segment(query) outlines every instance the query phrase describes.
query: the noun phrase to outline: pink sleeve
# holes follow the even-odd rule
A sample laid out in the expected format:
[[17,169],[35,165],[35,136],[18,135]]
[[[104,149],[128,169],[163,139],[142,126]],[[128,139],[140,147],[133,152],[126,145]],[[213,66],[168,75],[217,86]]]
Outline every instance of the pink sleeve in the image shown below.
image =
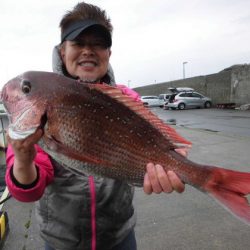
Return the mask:
[[40,199],[42,196],[44,192],[46,186],[50,184],[53,180],[54,176],[54,170],[50,160],[48,154],[43,151],[39,146],[35,145],[37,152],[35,159],[35,163],[38,168],[39,174],[39,179],[35,186],[29,189],[24,189],[16,186],[13,182],[10,173],[10,171],[14,163],[14,153],[12,148],[9,144],[6,155],[7,168],[5,178],[8,188],[13,197],[20,201],[25,202],[32,202]]
[[135,100],[136,101],[140,101],[140,95],[135,91],[131,89],[124,85],[119,84],[115,85],[121,90],[123,94],[129,96]]

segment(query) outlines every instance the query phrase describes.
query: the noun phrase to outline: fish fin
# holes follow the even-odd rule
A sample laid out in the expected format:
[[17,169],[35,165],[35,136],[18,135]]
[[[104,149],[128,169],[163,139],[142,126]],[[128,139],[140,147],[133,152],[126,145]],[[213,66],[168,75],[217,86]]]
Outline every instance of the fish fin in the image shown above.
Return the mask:
[[241,220],[250,225],[250,205],[246,196],[246,195],[250,194],[250,173],[246,173],[214,167],[212,171],[212,176],[210,180],[206,183],[205,188],[209,195],[219,202],[221,205]]
[[176,148],[181,147],[176,145],[181,143],[182,147],[185,147],[185,145],[191,145],[193,144],[178,134],[175,129],[171,127],[166,124],[153,113],[151,112],[149,108],[145,107],[141,101],[136,101],[132,98],[122,93],[122,91],[118,88],[105,84],[89,84],[89,88],[92,89],[96,89],[94,90],[100,91],[105,94],[116,100],[124,105],[143,118],[151,122],[151,124],[163,134],[167,139],[171,141]]

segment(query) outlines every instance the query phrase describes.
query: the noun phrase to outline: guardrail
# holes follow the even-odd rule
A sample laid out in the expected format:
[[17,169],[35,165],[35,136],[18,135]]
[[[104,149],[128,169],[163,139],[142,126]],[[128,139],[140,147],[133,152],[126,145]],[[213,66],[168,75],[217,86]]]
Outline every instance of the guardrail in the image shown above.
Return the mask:
[[8,118],[6,113],[1,113],[0,111],[0,150],[2,151],[6,148],[7,148],[6,131],[8,124]]

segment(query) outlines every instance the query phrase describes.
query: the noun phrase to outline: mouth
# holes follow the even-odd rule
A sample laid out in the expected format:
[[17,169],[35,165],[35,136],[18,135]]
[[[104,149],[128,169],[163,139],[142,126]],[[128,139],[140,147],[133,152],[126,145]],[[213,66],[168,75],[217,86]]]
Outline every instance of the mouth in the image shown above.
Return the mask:
[[85,67],[96,67],[97,65],[98,64],[94,61],[81,61],[77,64],[80,66]]

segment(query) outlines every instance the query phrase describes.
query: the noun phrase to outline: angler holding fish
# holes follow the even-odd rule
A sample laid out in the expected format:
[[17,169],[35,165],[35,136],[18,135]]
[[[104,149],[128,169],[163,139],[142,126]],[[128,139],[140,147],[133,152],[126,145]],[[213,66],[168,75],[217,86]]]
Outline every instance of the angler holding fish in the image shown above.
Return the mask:
[[[141,138],[132,138],[128,136],[138,136],[149,126],[139,115],[134,121],[140,124],[139,133],[133,123],[129,123],[138,107],[140,115],[147,117],[147,112],[137,100],[139,95],[123,86],[116,88],[112,69],[109,64],[112,40],[112,25],[105,12],[98,7],[83,2],[78,4],[62,18],[60,25],[61,29],[61,44],[55,47],[53,55],[53,71],[58,74],[31,72],[20,76],[4,87],[1,97],[10,116],[9,145],[7,156],[7,166],[6,181],[12,195],[18,200],[25,202],[36,201],[37,213],[42,237],[45,241],[45,250],[60,249],[68,250],[89,249],[136,250],[134,228],[136,220],[132,203],[134,189],[129,183],[143,186],[146,194],[164,192],[169,193],[174,190],[178,192],[184,191],[184,185],[174,171],[165,171],[160,163],[164,163],[164,158],[155,158],[154,154],[159,152],[155,147],[160,132],[146,143],[148,150],[155,149],[150,152],[141,147]],[[163,127],[164,133],[170,133],[172,139],[184,143],[188,143],[170,129],[166,132]],[[160,139],[166,153],[175,147],[164,139]],[[186,155],[186,149],[176,149],[181,155]],[[175,171],[176,161],[172,163]],[[156,131],[151,126],[152,134]],[[153,116],[149,113],[149,120]],[[96,172],[97,176],[90,175]],[[127,152],[131,147],[132,151]]]

